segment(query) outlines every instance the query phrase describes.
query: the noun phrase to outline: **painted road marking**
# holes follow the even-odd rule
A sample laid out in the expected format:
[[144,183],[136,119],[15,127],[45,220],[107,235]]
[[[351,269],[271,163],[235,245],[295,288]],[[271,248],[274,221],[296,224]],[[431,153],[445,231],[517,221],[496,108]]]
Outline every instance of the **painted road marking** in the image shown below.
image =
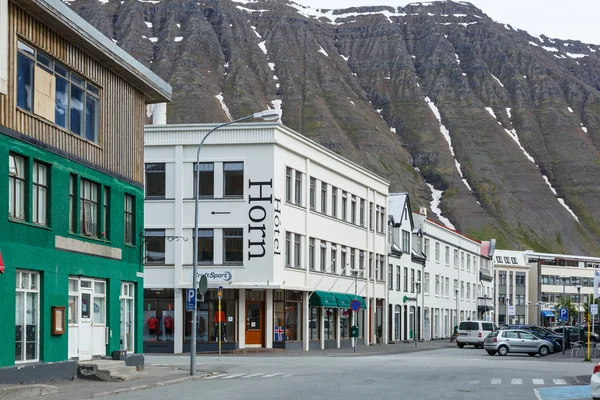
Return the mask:
[[534,389],[536,396],[539,400],[568,400],[585,399],[589,399],[591,395],[591,390],[590,385],[585,385],[583,386],[568,386],[554,387],[540,388]]
[[478,380],[474,380],[470,381],[470,384],[472,384],[476,385],[480,383],[480,380],[476,379]]
[[542,385],[544,384],[544,380],[542,379],[532,379],[532,383],[536,385]]
[[511,384],[516,385],[521,385],[522,383],[522,379],[518,378],[514,378],[511,380]]
[[232,379],[238,377],[240,377],[245,375],[247,374],[233,374],[235,375],[231,375],[224,377],[222,378],[224,379]]
[[268,374],[263,376],[263,378],[276,377],[274,376],[285,375],[282,373],[275,373],[271,374]]
[[255,377],[258,376],[265,375],[265,373],[255,373],[257,374],[252,374],[242,377],[245,378]]
[[491,384],[501,384],[501,379],[499,378],[492,378],[491,380]]
[[554,384],[559,385],[566,385],[566,381],[562,379],[553,379]]
[[227,375],[226,373],[223,373],[215,375],[205,377],[204,379],[213,379],[223,377]]

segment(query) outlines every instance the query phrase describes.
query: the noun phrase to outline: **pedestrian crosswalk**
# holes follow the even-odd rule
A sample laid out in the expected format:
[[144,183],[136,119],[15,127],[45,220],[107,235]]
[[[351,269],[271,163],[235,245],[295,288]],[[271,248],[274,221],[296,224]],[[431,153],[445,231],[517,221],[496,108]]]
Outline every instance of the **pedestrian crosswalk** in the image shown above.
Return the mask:
[[280,378],[285,378],[293,376],[298,375],[298,373],[280,373],[282,372],[272,373],[263,372],[259,373],[238,373],[234,374],[220,373],[215,374],[204,377],[203,379],[257,379]]
[[542,386],[555,385],[567,385],[566,379],[546,379],[534,378],[530,379],[516,378],[508,378],[504,379],[500,378],[491,378],[489,379],[473,379],[468,382],[472,385],[480,385],[484,384],[499,385],[518,385],[529,384],[530,381],[534,385]]

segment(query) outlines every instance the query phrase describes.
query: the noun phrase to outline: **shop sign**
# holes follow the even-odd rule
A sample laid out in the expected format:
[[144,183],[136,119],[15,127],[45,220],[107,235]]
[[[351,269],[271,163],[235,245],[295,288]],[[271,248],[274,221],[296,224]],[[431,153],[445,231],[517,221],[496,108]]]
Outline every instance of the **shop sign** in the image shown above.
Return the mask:
[[202,275],[206,276],[208,282],[231,282],[233,277],[233,272],[229,270],[219,270],[215,271],[206,271],[198,272],[197,279],[199,280]]

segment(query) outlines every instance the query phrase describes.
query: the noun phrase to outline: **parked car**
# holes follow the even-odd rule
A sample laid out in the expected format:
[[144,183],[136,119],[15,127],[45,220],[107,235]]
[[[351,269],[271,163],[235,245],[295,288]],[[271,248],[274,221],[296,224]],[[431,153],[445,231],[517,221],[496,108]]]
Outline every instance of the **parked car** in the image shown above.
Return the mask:
[[488,321],[461,321],[458,327],[458,337],[456,338],[457,346],[462,349],[466,345],[473,345],[477,348],[483,348],[485,338],[491,331],[497,330],[497,326],[493,323]]
[[595,400],[600,400],[600,363],[595,365],[593,369],[593,373],[591,377],[590,385],[591,389],[591,397]]
[[[528,331],[536,333],[542,339],[550,341],[553,345],[554,352],[558,352],[562,350],[562,336],[550,330],[540,327],[536,325],[530,325],[520,324],[518,325],[508,325],[506,329],[516,329]],[[570,344],[570,340],[567,335],[565,342],[565,347],[568,348]]]
[[552,344],[548,341],[537,337],[534,333],[523,330],[511,329],[490,332],[484,342],[484,348],[489,355],[493,355],[498,354],[505,357],[508,353],[525,353],[532,357],[536,355],[545,356],[552,352]]
[[[587,329],[574,327],[575,326],[566,326],[565,328],[567,336],[566,336],[568,340],[572,335],[579,336],[582,338],[579,340],[587,342],[588,334]],[[600,342],[600,335],[594,332],[590,332],[590,342]],[[559,327],[556,327],[551,330],[562,337],[563,331],[563,326]]]

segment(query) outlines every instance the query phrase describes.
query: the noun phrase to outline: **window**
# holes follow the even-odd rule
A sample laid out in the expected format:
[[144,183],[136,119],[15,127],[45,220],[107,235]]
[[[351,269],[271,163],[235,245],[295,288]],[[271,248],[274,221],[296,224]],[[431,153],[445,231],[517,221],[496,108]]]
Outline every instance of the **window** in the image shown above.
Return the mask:
[[437,297],[440,293],[440,277],[441,276],[437,275],[435,277],[435,294]]
[[351,248],[349,249],[350,253],[350,270],[354,272],[356,268],[355,257],[355,249]]
[[467,271],[469,271],[470,273],[471,267],[471,257],[468,253],[467,256]]
[[327,270],[326,259],[326,255],[327,245],[325,241],[321,241],[320,246],[320,270],[324,272],[328,271]]
[[403,249],[406,254],[408,254],[410,253],[410,235],[408,231],[402,230]]
[[380,230],[380,207],[378,206],[376,206],[376,218],[375,216],[376,222],[376,232],[379,232]]
[[337,247],[335,243],[331,243],[331,262],[332,264],[331,269],[331,273],[336,274],[337,274]]
[[15,316],[15,359],[17,362],[36,361],[39,359],[39,289],[40,276],[38,272],[22,271],[16,270],[16,293]]
[[33,184],[32,203],[33,207],[32,218],[32,222],[42,225],[47,225],[47,209],[48,187],[48,179],[47,166],[38,162],[33,162]]
[[467,283],[466,297],[468,301],[469,299],[470,301],[470,292],[471,290],[470,283]]
[[9,158],[9,217],[17,219],[25,220],[25,191],[26,187],[25,162],[24,158],[10,153]]
[[448,299],[449,295],[449,279],[447,276],[445,279],[445,295]]
[[348,272],[349,269],[347,264],[347,259],[346,255],[347,251],[346,247],[341,246],[341,267],[342,269],[341,274],[347,275],[349,271]]
[[291,249],[292,233],[288,232],[286,232],[286,248],[285,246],[286,252],[285,258],[286,262],[285,264],[287,267],[291,266],[291,260],[292,258]]
[[502,257],[500,256],[496,256],[496,262],[498,263],[502,263],[503,261],[502,262]]
[[242,197],[244,192],[244,166],[243,162],[225,162],[223,164],[224,196],[229,197]]
[[388,267],[388,286],[389,290],[393,290],[394,286],[393,275],[393,268],[392,264],[389,264]]
[[332,186],[332,191],[331,200],[332,204],[331,211],[331,215],[335,218],[337,218],[337,212],[338,206],[337,204],[338,188]]
[[[163,198],[165,197],[165,181],[166,183],[165,164],[163,163],[156,164],[145,164],[146,193],[146,197]],[[202,173],[201,176],[202,179]]]
[[465,253],[463,252],[461,252],[461,269],[464,270],[465,264]]
[[145,263],[150,264],[164,264],[166,259],[165,256],[165,230],[163,229],[153,230],[155,229],[149,229],[144,232],[145,237],[146,257]]
[[301,236],[298,234],[294,234],[294,267],[299,268],[301,267]]
[[511,257],[511,260],[513,264],[518,264],[517,258],[515,257]]
[[291,203],[292,199],[292,170],[290,167],[286,167],[286,201]]
[[431,258],[430,257],[430,239],[426,238],[424,244],[424,252],[427,259]]
[[461,281],[461,286],[460,293],[461,299],[464,299],[464,291],[465,287],[464,285],[464,281]]
[[[18,45],[17,68],[17,107],[36,114],[92,142],[98,142],[99,130],[99,89],[84,78],[70,71],[65,67],[43,53],[19,41]],[[52,93],[52,79],[55,83]],[[34,102],[34,95],[38,97]],[[34,86],[37,81],[39,86]]]
[[[196,186],[196,179],[199,179],[198,185],[199,189],[198,196],[200,198],[210,198],[214,197],[214,163],[200,163],[198,164],[194,163],[194,186]],[[197,178],[196,174],[199,170],[199,175]],[[164,176],[163,179],[164,182]],[[164,192],[163,195],[164,198]]]
[[315,270],[315,239],[313,238],[309,238],[309,269],[311,270]]
[[402,267],[398,266],[396,268],[396,289],[397,291],[401,291],[401,268]]
[[372,230],[374,229],[374,206],[373,202],[370,202],[369,207],[369,229]]
[[295,185],[294,194],[295,204],[297,205],[301,205],[302,203],[302,173],[298,171],[295,171]]
[[406,267],[404,267],[404,292],[408,292],[408,268]]
[[[515,278],[516,282],[516,286],[525,286],[525,274],[519,273],[517,273]],[[586,286],[585,284],[584,286]]]
[[321,182],[321,213],[326,214],[327,214],[327,184],[323,182]]
[[365,225],[365,201],[364,199],[360,199],[360,212],[359,216],[360,226],[364,227]]
[[109,224],[110,222],[110,188],[104,186],[103,200],[102,219],[103,229],[102,236],[105,240],[109,240],[110,236],[109,234],[110,230]]
[[124,212],[125,232],[125,243],[133,245],[134,243],[134,197],[125,193],[125,208]]
[[429,294],[430,279],[430,275],[429,273],[425,273],[424,276],[424,292],[425,294]]
[[454,249],[454,267],[457,268],[458,268],[458,254],[459,254],[457,249]]
[[95,237],[98,237],[98,225],[97,221],[98,205],[98,185],[82,178],[80,188],[80,210],[81,230],[84,235]]
[[230,264],[243,264],[243,228],[234,228],[232,229],[223,229],[223,236],[224,262]]
[[342,192],[342,220],[347,221],[347,192],[343,191]]
[[385,225],[384,220],[385,222],[386,211],[385,207],[381,207],[380,218],[381,218],[380,227],[380,233],[384,233],[384,229]]
[[374,256],[372,252],[369,252],[368,271],[368,275],[369,279],[373,279],[373,256]]
[[449,266],[450,260],[450,250],[449,246],[445,246],[445,262],[446,266]]
[[440,244],[441,243],[437,242],[435,244],[435,261],[438,262],[440,261]]
[[310,209],[315,210],[316,206],[316,179],[312,177],[310,179]]
[[[360,277],[363,278],[365,277],[365,266],[364,268],[365,260],[365,253],[364,251],[360,251],[359,254],[359,263]],[[355,250],[353,249],[354,252],[358,252],[358,250]]]
[[76,207],[76,200],[75,195],[77,192],[77,177],[74,175],[70,175],[70,195],[69,200],[70,204],[69,205],[69,232],[76,232],[76,214],[77,216]]
[[379,269],[378,280],[380,281],[384,281],[385,275],[385,257],[382,255],[381,255],[377,258],[379,258]]
[[351,206],[351,211],[350,209],[351,215],[351,223],[356,224],[356,209],[357,201],[356,196],[352,195]]
[[199,263],[212,264],[214,261],[214,229],[198,229],[198,236],[197,255]]
[[414,293],[415,291],[415,270],[413,269],[411,269],[411,277],[410,275],[411,283],[411,293]]

